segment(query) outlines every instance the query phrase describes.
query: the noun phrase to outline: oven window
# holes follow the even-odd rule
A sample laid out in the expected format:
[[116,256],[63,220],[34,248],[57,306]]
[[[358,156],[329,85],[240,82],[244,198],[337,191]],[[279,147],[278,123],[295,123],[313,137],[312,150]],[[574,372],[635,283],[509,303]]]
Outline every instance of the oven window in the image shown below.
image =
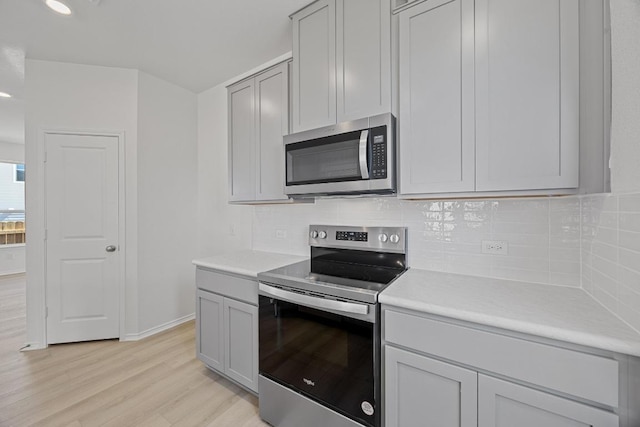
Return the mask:
[[259,309],[260,324],[259,329],[259,366],[261,374],[273,380],[298,391],[315,400],[320,402],[349,417],[369,425],[374,425],[377,414],[367,415],[362,410],[363,403],[367,402],[375,408],[374,387],[374,324],[313,309],[299,305],[260,296]]
[[286,157],[287,185],[293,185],[332,182],[358,180],[362,180],[359,159],[359,145],[360,131],[327,138],[286,145]]

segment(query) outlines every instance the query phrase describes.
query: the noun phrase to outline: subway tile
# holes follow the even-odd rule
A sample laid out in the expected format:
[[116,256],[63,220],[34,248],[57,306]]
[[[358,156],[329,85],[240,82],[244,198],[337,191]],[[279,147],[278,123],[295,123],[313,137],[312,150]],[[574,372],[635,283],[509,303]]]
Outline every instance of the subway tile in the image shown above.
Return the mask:
[[578,274],[562,273],[550,271],[549,276],[549,283],[554,285],[558,285],[576,287],[580,287],[581,281],[580,275]]
[[630,213],[620,212],[619,215],[619,226],[620,230],[636,232],[640,232],[640,213]]
[[594,282],[592,288],[592,296],[601,304],[606,308],[615,314],[619,313],[618,312],[618,301],[616,297],[610,294],[604,290]]
[[618,266],[617,262],[611,261],[604,258],[598,256],[594,256],[592,262],[591,268],[609,277],[613,279],[617,279],[618,271]]
[[628,249],[640,252],[640,233],[637,233],[628,231],[624,231],[620,230],[619,233],[619,244],[621,248]]
[[607,293],[616,300],[618,299],[618,285],[617,281],[613,278],[603,274],[594,268],[592,271],[592,282],[595,290],[596,287],[603,291]]
[[617,246],[609,245],[598,241],[594,241],[591,248],[591,253],[598,256],[613,262],[617,262],[618,258],[618,250]]
[[581,260],[580,251],[574,248],[570,248],[560,247],[551,246],[549,250],[549,256],[551,260],[569,262],[575,262],[580,263]]
[[574,275],[579,277],[581,269],[581,266],[579,262],[565,262],[554,260],[552,259],[549,264],[549,268],[551,273],[562,273]]
[[[630,269],[620,265],[618,268],[618,281],[620,285],[632,290],[639,294],[640,294],[640,271]],[[638,308],[640,311],[640,304]]]
[[633,251],[622,248],[618,250],[619,262],[621,266],[640,273],[640,252]]
[[491,271],[491,276],[498,278],[511,280],[515,280],[534,283],[549,284],[549,277],[550,275],[548,271],[521,270],[517,269],[503,268],[493,267]]
[[596,230],[594,238],[595,241],[614,246],[618,246],[618,230],[613,228],[599,227]]
[[640,313],[632,307],[625,305],[621,305],[617,314],[629,325],[633,328],[640,333]]
[[619,195],[619,212],[633,212],[637,213],[640,212],[640,193],[633,194]]

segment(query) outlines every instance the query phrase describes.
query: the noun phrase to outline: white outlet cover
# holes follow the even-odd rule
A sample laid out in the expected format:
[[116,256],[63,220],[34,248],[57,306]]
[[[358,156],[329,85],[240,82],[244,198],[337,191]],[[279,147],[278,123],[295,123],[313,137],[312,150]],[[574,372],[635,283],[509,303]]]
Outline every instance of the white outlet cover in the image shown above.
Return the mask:
[[482,254],[504,255],[508,255],[508,242],[506,241],[482,240]]

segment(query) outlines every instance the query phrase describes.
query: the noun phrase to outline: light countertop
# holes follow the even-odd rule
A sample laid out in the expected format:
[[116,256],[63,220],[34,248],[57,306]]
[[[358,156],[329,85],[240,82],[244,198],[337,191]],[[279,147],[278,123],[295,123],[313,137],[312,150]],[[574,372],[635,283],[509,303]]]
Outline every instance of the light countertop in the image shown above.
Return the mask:
[[300,256],[274,253],[248,250],[241,250],[210,257],[192,260],[192,263],[197,266],[220,271],[233,273],[255,278],[258,273],[281,267],[285,265],[295,263],[306,259],[306,257]]
[[438,272],[415,269],[410,269],[382,292],[378,300],[384,304],[475,323],[630,355],[640,356],[640,334],[607,310],[580,288],[547,285]]

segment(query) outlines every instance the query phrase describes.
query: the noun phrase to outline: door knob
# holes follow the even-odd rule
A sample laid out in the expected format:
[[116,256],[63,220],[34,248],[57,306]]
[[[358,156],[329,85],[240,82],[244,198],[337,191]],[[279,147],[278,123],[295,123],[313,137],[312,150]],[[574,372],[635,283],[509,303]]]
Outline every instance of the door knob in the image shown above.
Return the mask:
[[110,245],[106,247],[106,251],[109,252],[115,252],[116,250],[116,246],[112,245]]

